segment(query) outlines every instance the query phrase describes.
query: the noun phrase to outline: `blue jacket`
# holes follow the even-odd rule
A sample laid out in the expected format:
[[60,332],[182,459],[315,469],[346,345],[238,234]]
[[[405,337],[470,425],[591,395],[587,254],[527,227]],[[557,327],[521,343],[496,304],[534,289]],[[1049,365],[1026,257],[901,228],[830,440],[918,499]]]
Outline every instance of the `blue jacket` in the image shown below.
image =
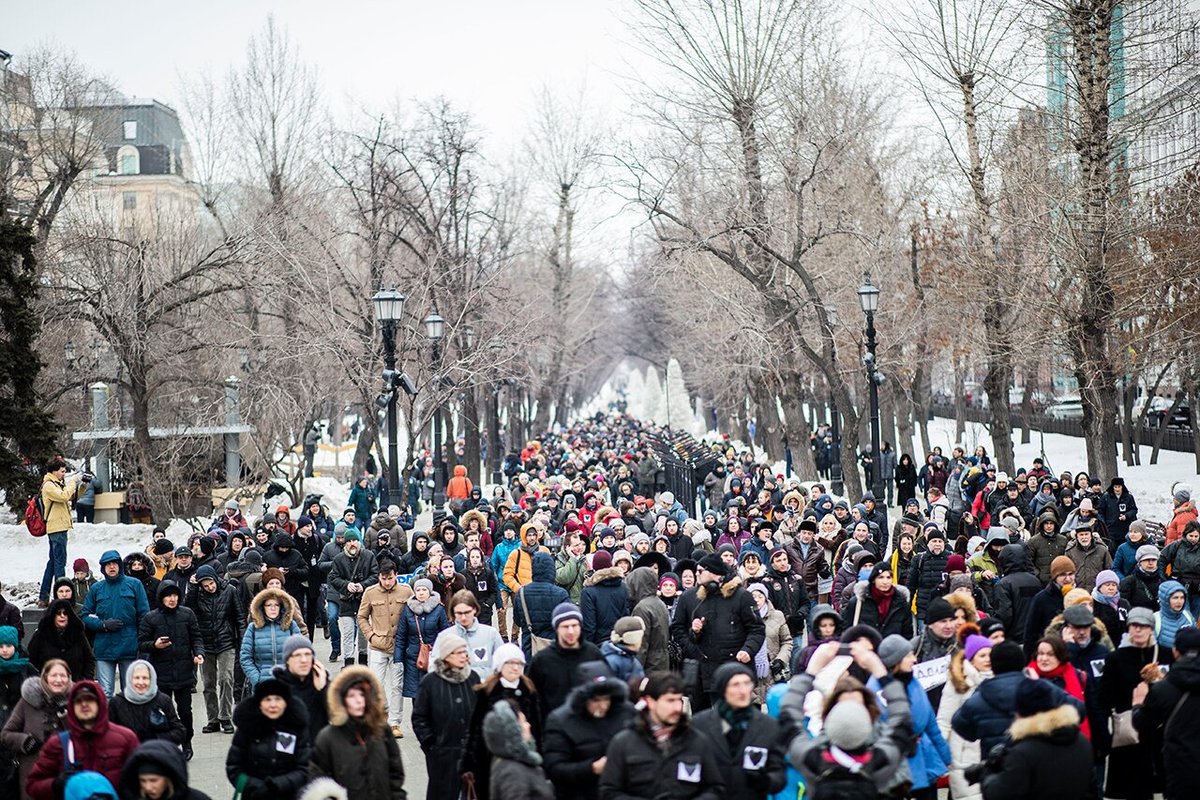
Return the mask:
[[599,645],[607,641],[616,621],[630,612],[630,598],[624,582],[624,574],[620,567],[609,567],[595,572],[585,580],[580,602],[583,634],[585,639]]
[[369,486],[364,489],[355,483],[350,492],[347,505],[354,508],[356,515],[356,525],[361,529],[365,528],[370,519],[374,515],[376,508],[376,498],[374,490]]
[[[512,602],[514,623],[528,635],[532,627],[533,635],[553,640],[556,636],[551,621],[553,610],[557,604],[570,601],[568,593],[555,583],[556,572],[552,558],[547,553],[539,552],[534,554],[531,566],[532,581],[524,587],[518,595],[513,595]],[[532,657],[530,638],[526,634],[523,638],[522,647],[527,659]],[[528,607],[530,620],[526,621],[524,606]]]
[[[89,631],[97,632],[93,647],[96,659],[106,661],[132,660],[138,656],[138,630],[142,617],[150,611],[144,587],[140,581],[119,572],[116,577],[110,578],[106,575],[92,586],[83,604],[81,611],[85,625]],[[122,562],[120,555],[115,549],[104,552],[100,560],[101,565],[114,561],[120,566]],[[117,619],[125,624],[117,631],[102,631],[102,623],[110,619]]]
[[[787,783],[782,791],[771,796],[771,800],[797,800],[804,786],[804,780],[802,774],[793,767],[789,758],[787,762]],[[788,684],[781,683],[773,686],[767,690],[765,707],[768,715],[779,720],[783,698],[788,693]]]
[[[925,691],[917,680],[911,679],[905,684],[911,710],[913,730],[917,740],[915,754],[907,759],[912,778],[912,789],[922,789],[936,785],[938,778],[948,773],[952,757],[948,744],[941,733],[934,710]],[[867,687],[879,696],[881,689],[878,680],[873,677],[868,682]],[[882,710],[881,719],[887,719],[887,707],[881,703]]]
[[[495,544],[490,560],[491,567],[498,579],[501,577],[509,555],[520,546],[519,536],[514,536],[511,540],[501,537]],[[499,591],[503,593],[509,593],[507,586],[501,580],[497,580]]]
[[[416,663],[423,643],[432,646],[440,632],[450,626],[445,609],[438,600],[436,594],[432,594],[423,606],[413,597],[406,603],[398,623],[393,654],[393,663],[403,663],[403,696],[413,698],[417,695],[420,682],[427,672],[417,669]],[[417,608],[425,609],[418,614]],[[432,666],[432,651],[429,659]]]
[[1148,543],[1144,536],[1140,544],[1131,543],[1126,533],[1125,541],[1120,544],[1113,559],[1112,568],[1122,580],[1133,572],[1137,567],[1136,550],[1143,544]]
[[601,652],[608,667],[618,679],[626,683],[632,678],[642,678],[645,674],[643,667],[637,658],[637,654],[624,647],[608,641],[601,646]]
[[[984,681],[955,713],[951,723],[953,731],[968,741],[979,741],[982,753],[985,758],[994,746],[1006,740],[1009,728],[1016,717],[1015,702],[1017,687],[1026,676],[1022,670],[997,675]],[[1070,704],[1078,711],[1081,719],[1086,718],[1086,708],[1084,704],[1055,685],[1051,684],[1059,704]]]
[[[239,662],[251,687],[270,677],[274,667],[284,665],[283,646],[288,636],[300,633],[300,628],[295,620],[296,612],[295,606],[288,595],[277,589],[263,589],[250,602],[250,621],[243,635],[239,653]],[[274,620],[267,619],[263,607],[267,599],[277,599],[280,603],[280,615]]]

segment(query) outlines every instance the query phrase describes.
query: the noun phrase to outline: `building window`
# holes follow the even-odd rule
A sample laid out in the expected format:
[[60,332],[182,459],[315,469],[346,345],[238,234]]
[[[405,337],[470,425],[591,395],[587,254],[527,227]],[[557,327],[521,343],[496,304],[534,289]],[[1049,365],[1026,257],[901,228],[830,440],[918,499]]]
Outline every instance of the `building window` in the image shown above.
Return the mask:
[[117,170],[120,175],[135,175],[140,173],[140,163],[138,150],[134,147],[126,145],[121,147],[118,151],[117,156]]
[[124,210],[135,210],[137,206],[137,192],[123,192],[123,206]]
[[135,140],[137,137],[137,120],[128,120],[123,122],[123,138],[126,140]]

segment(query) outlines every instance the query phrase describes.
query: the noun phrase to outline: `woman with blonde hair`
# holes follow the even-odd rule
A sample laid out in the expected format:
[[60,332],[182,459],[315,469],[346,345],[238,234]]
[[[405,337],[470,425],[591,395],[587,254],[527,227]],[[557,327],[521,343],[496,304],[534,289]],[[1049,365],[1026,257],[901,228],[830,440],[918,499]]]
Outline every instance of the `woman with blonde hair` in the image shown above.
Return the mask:
[[53,658],[46,661],[39,676],[26,678],[21,687],[21,697],[0,732],[0,745],[17,756],[19,767],[19,782],[22,800],[30,800],[26,790],[26,777],[35,760],[42,745],[49,739],[65,729],[67,696],[73,682],[69,665],[62,659]]

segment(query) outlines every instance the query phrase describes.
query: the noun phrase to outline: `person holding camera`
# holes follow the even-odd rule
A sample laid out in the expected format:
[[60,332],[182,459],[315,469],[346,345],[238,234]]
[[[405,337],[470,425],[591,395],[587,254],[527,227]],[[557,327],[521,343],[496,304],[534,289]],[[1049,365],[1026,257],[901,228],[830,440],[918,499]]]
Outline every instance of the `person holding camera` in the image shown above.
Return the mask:
[[39,592],[38,607],[44,609],[49,606],[50,594],[54,580],[65,575],[68,535],[73,526],[71,502],[77,492],[79,473],[68,474],[67,464],[59,457],[49,463],[41,487],[41,492],[49,553]]
[[993,749],[984,761],[967,769],[964,774],[968,781],[981,783],[984,800],[1083,800],[1094,793],[1091,744],[1080,729],[1081,717],[1075,706],[1062,703],[1062,698],[1049,681],[1023,678],[1015,689],[1016,720],[1011,724],[1007,741]]

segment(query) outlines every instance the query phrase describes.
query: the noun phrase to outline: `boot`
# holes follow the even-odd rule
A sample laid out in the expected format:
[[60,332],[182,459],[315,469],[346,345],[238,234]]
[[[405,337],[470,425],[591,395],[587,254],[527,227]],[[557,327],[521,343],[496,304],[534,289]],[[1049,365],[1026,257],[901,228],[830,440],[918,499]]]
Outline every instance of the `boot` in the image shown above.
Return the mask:
[[349,667],[355,665],[355,659],[352,657],[348,657],[344,659],[343,668]]
[[364,666],[368,665],[367,656],[365,653],[360,653],[358,656],[358,664]]

